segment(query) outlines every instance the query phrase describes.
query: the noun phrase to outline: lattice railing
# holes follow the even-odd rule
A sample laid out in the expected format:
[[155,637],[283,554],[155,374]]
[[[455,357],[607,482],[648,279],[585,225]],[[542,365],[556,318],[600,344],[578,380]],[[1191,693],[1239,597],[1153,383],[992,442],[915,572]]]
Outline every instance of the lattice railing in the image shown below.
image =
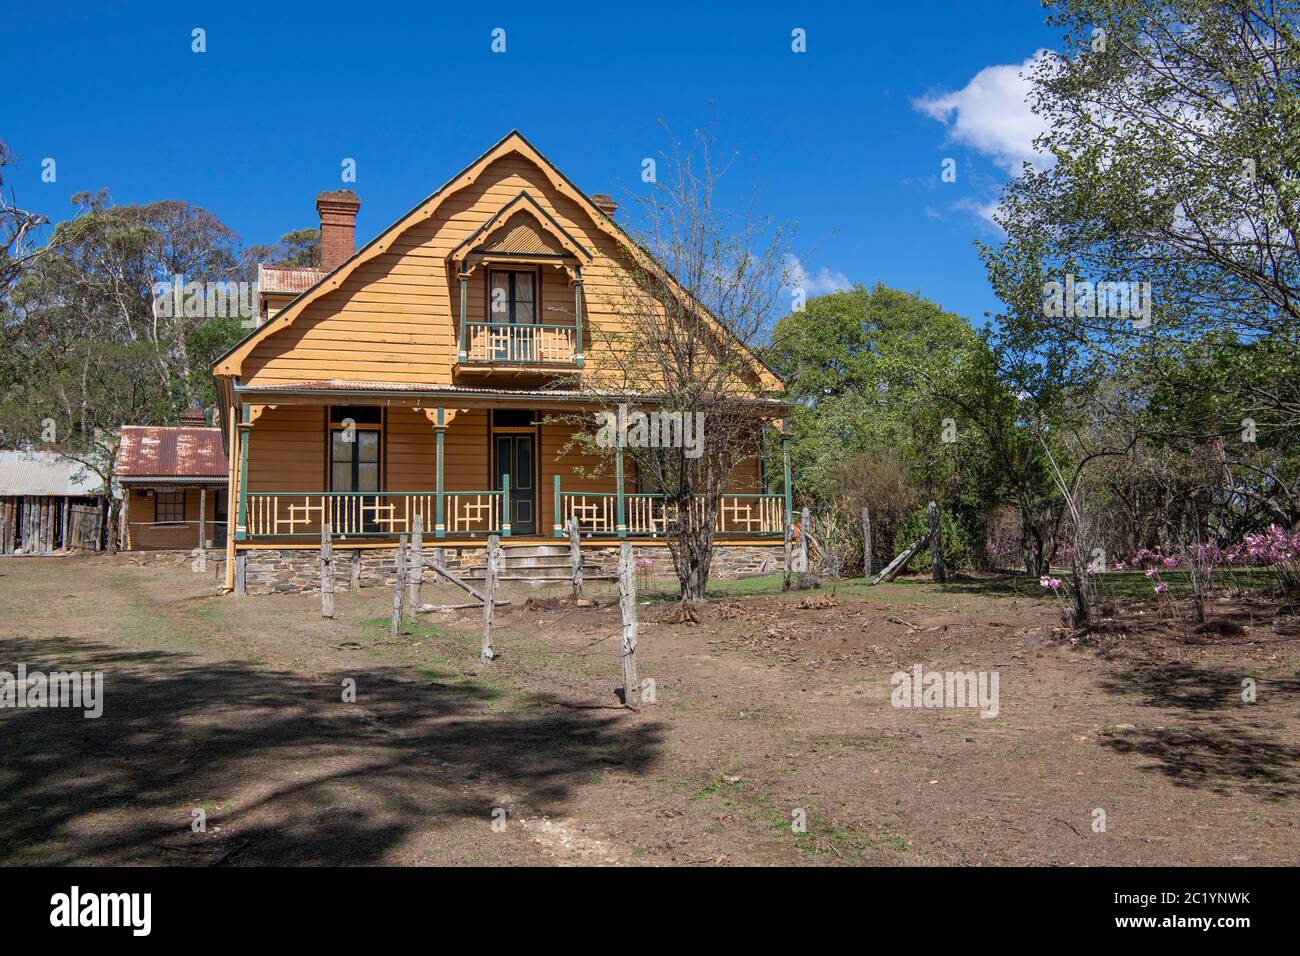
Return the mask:
[[[718,534],[783,536],[784,497],[778,494],[739,494],[723,496],[720,501],[715,527]],[[566,527],[571,518],[577,517],[580,533],[594,535],[616,535],[618,531],[618,494],[559,492],[560,527]],[[663,495],[635,493],[623,495],[624,522],[628,536],[663,536],[677,520],[677,506]],[[703,496],[696,496],[696,506],[703,508]]]
[[[415,518],[419,514],[423,531],[432,537],[436,532],[438,495],[434,492],[401,493],[289,492],[247,493],[245,504],[247,538],[319,537],[322,521],[329,521],[334,537],[389,536],[412,532]],[[443,497],[444,522],[448,533],[465,534],[501,533],[501,491],[482,492],[444,492]]]
[[474,363],[488,363],[527,364],[534,363],[557,364],[574,364],[576,355],[576,329],[572,326],[539,324],[485,323],[466,323],[466,361]]

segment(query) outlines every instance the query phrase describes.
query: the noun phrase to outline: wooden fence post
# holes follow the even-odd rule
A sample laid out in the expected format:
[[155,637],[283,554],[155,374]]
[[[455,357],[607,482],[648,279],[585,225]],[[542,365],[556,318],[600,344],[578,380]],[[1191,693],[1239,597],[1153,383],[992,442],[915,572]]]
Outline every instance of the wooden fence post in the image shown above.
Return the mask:
[[941,582],[945,581],[946,577],[942,547],[942,540],[939,509],[934,501],[930,501],[927,506],[929,525],[930,544],[932,560],[932,574],[935,581]]
[[578,521],[576,517],[571,517],[568,526],[568,532],[570,547],[570,556],[572,587],[572,597],[575,602],[582,597],[583,583],[583,574]]
[[792,525],[792,512],[787,509],[785,513],[784,544],[784,560],[782,590],[786,591],[790,590],[793,558]]
[[621,672],[624,692],[624,705],[632,709],[639,709],[639,692],[635,656],[637,641],[637,628],[636,581],[632,544],[624,540],[620,543],[619,562],[619,576],[620,608],[622,620],[622,637],[620,647]]
[[494,657],[491,634],[495,603],[495,595],[499,556],[499,539],[497,535],[489,535],[485,562],[483,604],[484,612],[481,651],[481,659],[490,660]]
[[864,506],[861,513],[861,518],[864,546],[864,577],[869,579],[872,575],[872,567],[873,545],[869,508]]
[[413,518],[409,559],[407,563],[408,591],[405,615],[408,621],[414,621],[416,608],[420,607],[420,595],[423,567],[422,542],[422,516],[417,513]]
[[406,535],[399,535],[395,557],[395,577],[390,624],[390,639],[396,640],[400,632],[403,612],[403,602],[406,580],[405,566],[406,548]]
[[331,523],[323,522],[321,526],[320,559],[320,574],[321,608],[322,617],[327,619],[334,618],[334,560],[331,537]]
[[811,567],[809,563],[809,546],[811,519],[809,508],[805,507],[801,513],[801,530],[799,542],[800,550],[800,566],[801,576],[798,587],[803,588],[806,584],[807,578],[811,573]]
[[351,554],[351,561],[349,587],[350,591],[355,592],[359,591],[360,587],[361,559],[361,553],[360,549],[353,548]]
[[236,555],[235,562],[235,595],[239,597],[245,597],[247,593],[246,588],[246,569],[247,553],[243,551],[239,551]]

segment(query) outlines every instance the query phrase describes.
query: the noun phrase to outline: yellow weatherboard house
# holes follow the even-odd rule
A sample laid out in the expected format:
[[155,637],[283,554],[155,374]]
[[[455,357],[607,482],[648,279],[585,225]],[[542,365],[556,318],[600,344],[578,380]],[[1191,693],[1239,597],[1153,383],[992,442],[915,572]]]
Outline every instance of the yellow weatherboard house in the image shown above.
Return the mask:
[[[625,399],[642,407],[654,404],[649,394],[596,395],[607,348],[617,348],[618,296],[631,239],[613,220],[617,205],[607,196],[582,193],[519,133],[513,131],[364,247],[353,251],[358,198],[348,190],[323,193],[316,199],[321,223],[321,267],[259,267],[259,325],[214,364],[228,461],[233,534],[228,535],[226,585],[234,588],[236,558],[316,547],[326,521],[338,549],[392,548],[394,536],[413,531],[417,514],[425,540],[450,549],[482,549],[488,534],[501,534],[503,545],[541,555],[576,517],[585,547],[607,547],[629,537],[648,548],[662,547],[662,510],[613,448],[612,467],[601,470],[595,453],[567,448],[582,415],[590,413],[592,433],[599,425],[595,412]],[[788,499],[768,492],[761,460],[755,458],[734,474],[719,512],[717,542],[747,556],[735,567],[769,570],[773,539],[781,539]],[[781,381],[756,359],[744,382],[758,423],[782,417]]]

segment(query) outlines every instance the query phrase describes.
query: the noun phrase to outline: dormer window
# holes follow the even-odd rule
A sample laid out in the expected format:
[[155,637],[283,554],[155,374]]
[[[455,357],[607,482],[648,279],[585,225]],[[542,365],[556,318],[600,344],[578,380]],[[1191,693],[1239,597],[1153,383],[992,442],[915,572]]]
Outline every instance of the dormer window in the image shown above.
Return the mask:
[[536,272],[494,270],[489,271],[488,311],[491,323],[532,324],[536,323]]

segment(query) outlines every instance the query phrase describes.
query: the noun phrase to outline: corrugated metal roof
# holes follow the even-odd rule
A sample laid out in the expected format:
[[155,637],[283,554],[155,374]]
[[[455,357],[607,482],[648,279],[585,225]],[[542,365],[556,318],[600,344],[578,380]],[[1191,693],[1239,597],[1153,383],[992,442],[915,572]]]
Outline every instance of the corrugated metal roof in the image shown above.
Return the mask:
[[131,480],[146,477],[169,478],[226,478],[228,462],[222,447],[222,433],[220,428],[143,426],[124,426],[118,458],[117,473],[123,480]]
[[[508,397],[512,399],[535,399],[540,403],[561,399],[592,402],[622,400],[659,401],[662,396],[647,392],[622,391],[605,393],[587,392],[563,388],[526,391],[510,389],[430,383],[425,384],[342,380],[313,380],[277,384],[257,385],[236,385],[235,392],[246,395],[324,391],[386,393],[457,394]],[[740,395],[730,400],[735,405],[783,409],[794,407],[783,399]]]
[[312,287],[326,275],[325,271],[319,268],[282,266],[259,264],[258,271],[258,288],[261,293],[291,293],[296,295]]
[[80,463],[53,452],[6,450],[0,452],[0,494],[23,496],[94,496],[102,493],[103,483],[99,477]]

